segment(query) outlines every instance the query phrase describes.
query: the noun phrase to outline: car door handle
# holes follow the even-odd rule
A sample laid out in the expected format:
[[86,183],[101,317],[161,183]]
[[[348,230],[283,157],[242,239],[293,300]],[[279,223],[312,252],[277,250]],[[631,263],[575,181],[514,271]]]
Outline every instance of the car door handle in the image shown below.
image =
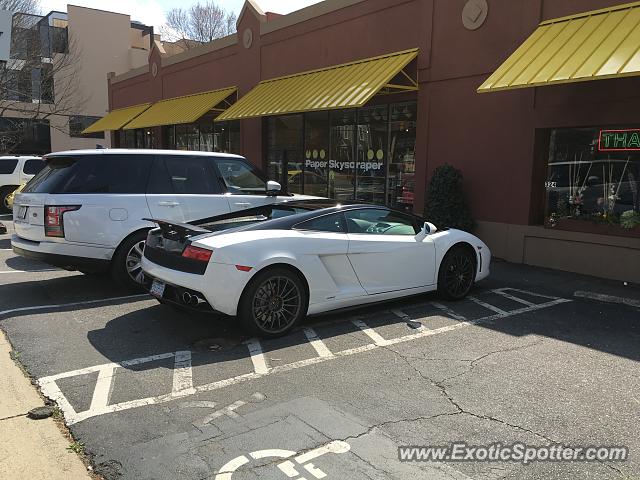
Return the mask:
[[240,202],[238,203],[234,203],[235,206],[244,207],[249,207],[253,205],[251,203],[243,202],[245,203]]
[[180,205],[180,203],[178,202],[164,201],[162,201],[158,203],[159,206],[174,207],[176,207]]

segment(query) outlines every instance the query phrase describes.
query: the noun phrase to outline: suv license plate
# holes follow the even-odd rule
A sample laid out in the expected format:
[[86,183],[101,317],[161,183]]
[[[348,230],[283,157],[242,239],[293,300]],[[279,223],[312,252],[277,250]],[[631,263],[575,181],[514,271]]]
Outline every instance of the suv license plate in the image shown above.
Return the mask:
[[165,284],[157,280],[154,280],[151,287],[150,292],[150,294],[158,298],[162,298],[164,293],[165,288]]
[[18,213],[18,218],[21,219],[25,219],[27,215],[28,207],[26,206],[20,206]]

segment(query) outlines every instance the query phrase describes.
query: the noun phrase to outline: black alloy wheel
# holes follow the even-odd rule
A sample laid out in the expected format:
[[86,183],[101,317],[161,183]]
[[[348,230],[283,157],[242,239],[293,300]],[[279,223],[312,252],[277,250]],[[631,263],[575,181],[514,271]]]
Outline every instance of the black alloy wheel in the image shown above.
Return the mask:
[[285,334],[293,328],[306,314],[307,304],[307,294],[302,281],[296,274],[284,268],[275,268],[258,274],[249,284],[241,298],[238,313],[244,328],[251,334],[264,337],[277,337]]
[[12,208],[9,204],[9,197],[14,191],[18,187],[7,187],[3,188],[0,188],[0,214],[8,214],[12,213]]
[[139,231],[129,236],[121,243],[112,259],[111,266],[111,273],[113,278],[121,285],[132,291],[143,291],[143,273],[141,264],[148,231]]
[[470,291],[474,283],[476,270],[475,265],[475,260],[469,249],[460,247],[455,247],[447,253],[441,264],[438,279],[438,292],[447,299],[456,300],[464,298]]

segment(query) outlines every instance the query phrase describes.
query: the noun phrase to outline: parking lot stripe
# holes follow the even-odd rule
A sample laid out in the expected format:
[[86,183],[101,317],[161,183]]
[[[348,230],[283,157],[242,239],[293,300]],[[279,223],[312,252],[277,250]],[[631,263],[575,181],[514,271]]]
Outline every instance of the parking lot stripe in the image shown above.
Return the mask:
[[63,272],[66,270],[58,269],[41,269],[37,270],[12,270],[0,271],[0,274],[12,274],[31,273],[51,272],[60,271],[58,272]]
[[64,308],[80,306],[100,304],[109,302],[141,298],[150,298],[148,294],[136,294],[138,295],[133,295],[93,300],[84,301],[61,304],[39,305],[40,306],[23,307],[0,311],[0,317],[16,313],[31,311],[46,310],[56,308]]
[[92,398],[90,409],[95,410],[103,408],[108,405],[110,396],[114,372],[116,367],[113,365],[109,365],[99,370],[98,377]]
[[44,381],[55,381],[64,378],[88,374],[102,370],[103,368],[116,367],[121,367],[125,368],[142,364],[166,359],[174,357],[176,353],[172,352],[170,353],[158,354],[156,355],[124,361],[116,363],[111,363],[94,366],[63,373],[40,379]]
[[266,374],[270,371],[260,343],[258,339],[254,339],[246,342],[249,351],[254,368],[255,374]]
[[[403,343],[422,338],[438,335],[474,325],[487,324],[499,319],[505,318],[504,314],[496,313],[476,320],[461,322],[432,330],[422,329],[415,333],[388,340],[383,338],[360,320],[353,320],[354,324],[358,323],[374,334],[372,339],[378,342],[336,352],[331,356],[318,356],[271,368],[268,367],[260,342],[256,339],[246,343],[254,366],[254,372],[243,374],[230,378],[162,395],[110,405],[95,410],[91,409],[81,412],[76,412],[57,386],[56,380],[98,371],[110,366],[132,366],[177,356],[179,352],[167,353],[115,363],[91,367],[42,378],[37,381],[44,395],[56,401],[64,412],[67,424],[71,425],[93,417],[143,406],[164,403],[196,393],[212,391],[271,375],[322,363],[334,359],[374,350],[385,346]],[[511,316],[535,311],[573,301],[571,300],[552,296],[553,300],[544,303],[528,306],[508,312],[507,316]],[[425,320],[430,317],[426,317],[416,321]]]
[[472,296],[468,296],[467,299],[479,305],[500,315],[509,315],[509,312],[503,310],[491,304],[482,301],[477,298]]
[[387,345],[389,342],[374,330],[367,325],[364,321],[357,319],[352,321],[352,323],[359,328],[370,338],[373,340],[376,345],[381,346]]
[[311,327],[307,327],[302,330],[312,347],[316,350],[317,354],[321,357],[333,357],[333,354],[322,340],[318,336],[316,332]]
[[430,302],[431,305],[436,308],[442,311],[448,316],[451,318],[461,321],[466,321],[466,317],[463,316],[458,314],[446,306],[437,302]]
[[491,291],[508,299],[527,306],[534,306],[535,304],[526,300],[507,293],[502,289],[495,289]]
[[175,353],[173,381],[173,387],[172,392],[175,393],[187,390],[193,390],[192,369],[192,356],[190,351],[179,351]]

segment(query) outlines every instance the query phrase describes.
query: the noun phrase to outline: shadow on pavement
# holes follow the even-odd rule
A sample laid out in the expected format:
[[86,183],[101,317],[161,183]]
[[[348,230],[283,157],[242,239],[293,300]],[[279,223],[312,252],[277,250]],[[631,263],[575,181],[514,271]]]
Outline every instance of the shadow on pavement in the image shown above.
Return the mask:
[[[3,318],[46,313],[52,311],[70,311],[96,307],[91,304],[60,308],[54,306],[56,305],[97,300],[108,300],[113,297],[121,297],[135,294],[114,284],[108,277],[79,274],[45,279],[20,281],[0,285],[0,311],[4,311],[42,305],[54,305],[51,309],[39,309],[35,311],[20,311],[0,316],[0,322]],[[133,300],[123,300],[124,303]]]
[[[188,313],[177,310],[169,306],[159,304],[148,308],[137,310],[109,321],[104,328],[88,332],[87,337],[92,346],[100,353],[113,362],[117,363],[128,360],[184,350],[190,350],[199,353],[192,360],[194,366],[247,358],[249,354],[245,342],[251,339],[240,329],[236,318],[222,315]],[[312,317],[306,320],[301,327],[330,326],[323,329],[323,340],[351,333],[361,332],[359,328],[347,321],[345,317],[352,319],[375,314],[385,315],[385,325],[400,324],[406,325],[407,321],[392,314],[388,310],[406,305],[407,299],[400,302],[396,301]],[[259,339],[264,355],[287,348],[310,344],[302,328],[297,328],[286,336],[274,339]],[[436,299],[431,293],[412,298],[414,302],[422,302]],[[137,371],[147,368],[152,369],[158,366],[144,363],[134,367]],[[406,334],[415,333],[413,329],[406,326]]]

